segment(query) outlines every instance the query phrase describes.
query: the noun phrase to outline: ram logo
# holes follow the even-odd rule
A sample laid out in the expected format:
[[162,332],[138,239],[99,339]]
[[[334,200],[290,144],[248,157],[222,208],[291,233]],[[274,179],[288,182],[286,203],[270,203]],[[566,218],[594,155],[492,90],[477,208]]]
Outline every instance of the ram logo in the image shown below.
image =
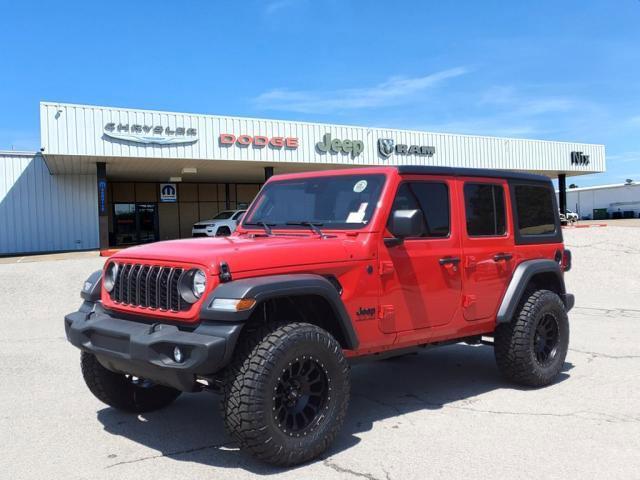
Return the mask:
[[378,139],[378,148],[380,153],[383,157],[388,158],[394,151],[395,143],[393,139],[384,139],[380,138],[382,139]]

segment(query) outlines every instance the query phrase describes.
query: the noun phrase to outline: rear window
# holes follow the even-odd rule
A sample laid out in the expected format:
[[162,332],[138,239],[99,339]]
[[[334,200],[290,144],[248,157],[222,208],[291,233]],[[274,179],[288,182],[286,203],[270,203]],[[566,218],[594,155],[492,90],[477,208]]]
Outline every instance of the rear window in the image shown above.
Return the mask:
[[466,183],[464,189],[467,232],[469,236],[501,236],[505,234],[506,230],[506,220],[504,198],[504,188],[500,185],[481,183],[477,184],[471,183]]
[[515,185],[515,195],[519,232],[522,236],[541,235],[550,235],[556,233],[555,216],[552,196],[555,194],[550,188],[544,186],[522,185]]

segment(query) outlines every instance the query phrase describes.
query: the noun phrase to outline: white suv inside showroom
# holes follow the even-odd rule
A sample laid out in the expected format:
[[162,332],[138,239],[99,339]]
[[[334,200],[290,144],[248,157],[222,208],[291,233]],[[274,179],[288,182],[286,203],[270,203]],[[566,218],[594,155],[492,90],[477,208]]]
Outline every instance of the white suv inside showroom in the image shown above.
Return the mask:
[[206,237],[227,236],[231,234],[236,228],[246,210],[226,210],[217,214],[213,219],[200,221],[194,224],[192,230],[192,237]]

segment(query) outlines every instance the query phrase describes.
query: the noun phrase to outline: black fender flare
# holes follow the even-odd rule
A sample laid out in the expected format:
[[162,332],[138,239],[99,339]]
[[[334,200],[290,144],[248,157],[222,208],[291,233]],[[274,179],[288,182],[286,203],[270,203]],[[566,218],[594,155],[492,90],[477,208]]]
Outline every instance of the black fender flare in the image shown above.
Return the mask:
[[210,307],[216,298],[237,299],[251,298],[255,300],[257,305],[266,300],[281,297],[287,297],[305,295],[317,295],[326,300],[335,314],[345,342],[344,347],[352,350],[358,347],[359,341],[350,317],[335,286],[328,280],[320,275],[310,274],[285,274],[258,277],[236,280],[218,285],[207,297],[203,303],[200,314],[201,320],[241,322],[246,321],[251,315],[256,306],[249,310],[238,312],[230,312],[214,310]]
[[85,281],[81,290],[81,298],[85,301],[94,303],[100,300],[102,281],[102,270],[99,270],[92,273]]
[[560,296],[568,312],[573,306],[573,295],[566,294],[566,290],[563,275],[559,264],[553,260],[543,259],[536,259],[522,262],[516,268],[498,310],[496,319],[497,323],[505,323],[510,322],[527,287],[532,277],[541,273],[552,273],[557,276],[560,287]]

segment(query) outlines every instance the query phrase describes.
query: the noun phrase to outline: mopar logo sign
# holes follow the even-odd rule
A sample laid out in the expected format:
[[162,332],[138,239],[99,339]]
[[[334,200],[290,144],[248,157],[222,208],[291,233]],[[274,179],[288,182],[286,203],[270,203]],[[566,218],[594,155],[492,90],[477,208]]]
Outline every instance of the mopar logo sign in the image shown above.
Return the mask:
[[98,182],[98,197],[99,215],[103,215],[103,216],[107,214],[106,205],[106,199],[107,181],[101,178]]
[[177,202],[177,189],[175,183],[165,183],[160,185],[160,202]]

